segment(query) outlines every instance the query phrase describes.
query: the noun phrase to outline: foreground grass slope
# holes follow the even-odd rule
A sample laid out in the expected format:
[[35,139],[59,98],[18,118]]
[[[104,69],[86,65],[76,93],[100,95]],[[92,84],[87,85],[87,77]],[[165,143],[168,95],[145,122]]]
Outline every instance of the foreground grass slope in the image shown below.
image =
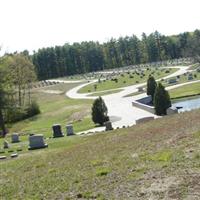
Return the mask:
[[47,149],[31,151],[30,153],[21,154],[19,158],[0,162],[0,168],[1,172],[0,177],[1,184],[0,191],[1,199],[107,199],[193,199],[198,199],[200,192],[200,184],[199,186],[200,173],[200,110],[197,110],[156,120],[129,128],[116,130],[108,133],[102,133],[91,136],[78,136],[55,139],[48,140],[49,148]]

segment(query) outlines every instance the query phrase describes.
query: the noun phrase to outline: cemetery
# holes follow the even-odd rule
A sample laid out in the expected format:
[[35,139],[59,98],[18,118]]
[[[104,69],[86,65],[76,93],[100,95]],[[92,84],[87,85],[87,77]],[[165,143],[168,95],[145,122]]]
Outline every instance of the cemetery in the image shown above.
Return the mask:
[[16,0],[14,1],[1,1],[0,64],[0,200],[196,200],[200,199],[200,45],[199,12],[200,2],[196,0],[171,1],[111,0],[94,1],[90,0],[82,1],[51,0],[51,1]]
[[[107,181],[118,171],[125,171],[128,176],[126,167],[132,169],[131,174],[131,181],[146,175],[150,170],[151,174],[158,163],[162,163],[171,169],[175,166],[180,164],[179,160],[181,156],[174,150],[168,150],[169,144],[165,142],[166,138],[170,141],[173,135],[193,133],[194,127],[191,129],[191,124],[195,123],[195,129],[199,130],[198,116],[200,112],[196,111],[183,113],[176,115],[177,109],[167,109],[167,117],[159,117],[155,115],[154,107],[144,108],[144,104],[148,104],[150,100],[146,95],[147,90],[146,83],[135,83],[122,89],[114,89],[115,92],[109,91],[98,91],[98,84],[104,84],[103,78],[100,83],[97,77],[97,83],[96,93],[91,92],[92,96],[88,96],[88,92],[84,93],[78,93],[80,86],[87,83],[85,81],[78,83],[73,82],[69,83],[63,82],[41,86],[42,90],[53,91],[62,91],[62,93],[46,92],[41,91],[41,87],[32,89],[35,96],[39,97],[42,113],[33,120],[31,120],[22,128],[24,124],[20,122],[12,126],[9,133],[5,138],[0,138],[0,161],[1,169],[7,170],[7,163],[11,162],[13,170],[17,169],[18,165],[13,163],[20,161],[27,164],[21,167],[19,174],[26,173],[27,168],[33,168],[35,173],[31,170],[30,179],[25,180],[26,184],[23,187],[33,192],[31,185],[35,186],[41,184],[36,195],[43,193],[48,197],[58,194],[62,189],[73,185],[71,196],[76,198],[80,196],[98,197],[92,189],[96,179],[103,184],[103,178]],[[161,82],[168,87],[176,87],[169,91],[170,96],[179,95],[179,97],[183,95],[183,90],[189,94],[190,92],[198,94],[199,83],[191,83],[198,80],[198,75],[194,76],[197,72],[188,73],[184,71],[185,75],[176,75],[177,83],[169,83],[170,77]],[[103,126],[96,126],[88,116],[91,112],[91,105],[98,95],[102,95],[105,94],[103,98],[109,110],[108,115],[112,110],[110,121],[105,122]],[[159,69],[166,75],[162,78],[177,72],[180,68],[169,72],[167,70]],[[13,196],[14,192],[22,190],[14,186],[11,191],[7,192],[7,196]],[[124,179],[122,173],[118,173],[123,184],[127,183],[127,178]],[[56,184],[60,187],[52,193],[54,184]],[[131,71],[130,66],[124,74],[130,75]],[[171,164],[171,158],[172,154],[177,160]],[[19,184],[17,177],[13,174],[15,184]],[[189,167],[189,163],[183,162],[183,167]],[[101,196],[108,195],[109,191],[99,194]],[[102,188],[112,190],[108,184]],[[164,144],[164,149],[159,145],[158,140]],[[147,145],[151,145],[150,153],[144,149],[150,147]],[[52,188],[52,191],[46,192],[46,187]],[[7,172],[2,176],[9,179]],[[91,193],[85,193],[89,186]],[[141,171],[140,164],[146,166]],[[187,82],[189,77],[193,77],[194,79]],[[188,83],[184,87],[178,84]],[[135,190],[140,191],[135,183]],[[198,140],[194,139],[194,144],[197,144]],[[73,98],[72,94],[76,94],[76,99]],[[30,197],[30,193],[27,193],[26,198]],[[133,96],[127,96],[132,93],[136,94]],[[175,148],[181,149],[182,145]],[[81,182],[81,187],[76,185]],[[181,130],[175,128],[181,126]],[[7,191],[4,186],[4,194]],[[188,118],[192,118],[189,122]],[[48,176],[44,175],[48,172]],[[190,143],[185,143],[186,146]],[[146,71],[153,71],[149,69]]]

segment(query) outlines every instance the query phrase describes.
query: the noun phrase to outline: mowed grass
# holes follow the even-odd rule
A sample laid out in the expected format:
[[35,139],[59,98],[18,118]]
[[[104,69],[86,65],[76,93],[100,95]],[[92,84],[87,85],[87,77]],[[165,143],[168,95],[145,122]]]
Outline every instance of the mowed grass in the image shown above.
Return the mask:
[[21,153],[18,159],[0,161],[0,168],[1,172],[0,176],[1,184],[0,191],[1,199],[107,199],[192,199],[200,194],[199,182],[200,174],[200,152],[199,148],[200,138],[200,110],[189,112],[166,117],[143,124],[124,129],[115,130],[108,133],[101,133],[90,136],[74,136],[47,140],[49,147],[45,149]]
[[170,97],[174,99],[177,98],[185,97],[189,96],[193,96],[198,95],[200,94],[200,82],[196,83],[192,83],[188,85],[182,86],[175,89],[169,90]]
[[193,79],[192,80],[188,80],[188,74],[186,74],[180,75],[178,79],[177,78],[178,81],[174,84],[169,84],[168,85],[168,80],[170,79],[164,79],[166,80],[162,81],[162,84],[167,87],[167,86],[171,86],[172,85],[179,84],[183,83],[190,82],[197,80],[200,80],[200,73],[198,72],[191,72],[192,76],[193,74]]
[[[10,133],[14,132],[18,132],[23,134],[34,133],[39,133],[43,134],[47,137],[52,136],[52,125],[57,123],[62,125],[63,131],[65,133],[65,126],[70,123],[73,124],[75,132],[77,132],[88,129],[94,127],[94,124],[91,119],[91,110],[92,100],[76,100],[66,97],[65,92],[70,89],[78,85],[78,84],[71,83],[69,84],[60,84],[53,86],[33,90],[33,98],[36,98],[41,110],[41,114],[29,119],[10,125]],[[49,91],[47,90],[54,91],[61,91],[63,94],[56,94],[44,93],[44,90]]]
[[[128,86],[133,85],[140,83],[146,82],[150,74],[151,74],[157,79],[161,78],[177,71],[177,69],[176,68],[172,69],[162,69],[164,70],[159,69],[149,68],[149,70],[145,70],[144,72],[144,76],[139,75],[134,72],[124,73],[120,75],[116,76],[116,77],[118,80],[118,82],[117,82],[110,80],[103,80],[99,83],[100,82],[90,84],[82,88],[77,92],[81,93],[84,93],[102,91],[107,90],[120,88]],[[169,71],[169,73],[166,73],[166,71]],[[95,88],[95,84],[96,86],[96,91]]]

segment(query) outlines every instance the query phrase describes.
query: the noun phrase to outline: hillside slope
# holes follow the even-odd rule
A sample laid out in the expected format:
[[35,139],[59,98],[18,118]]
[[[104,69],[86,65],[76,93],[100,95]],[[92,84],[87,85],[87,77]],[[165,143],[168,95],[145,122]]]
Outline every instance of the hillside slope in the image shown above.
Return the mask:
[[37,150],[30,153],[22,154],[17,160],[0,161],[0,167],[1,172],[0,177],[0,193],[2,199],[155,199],[196,199],[200,198],[200,183],[199,185],[200,174],[200,110],[194,111],[167,117],[143,124],[124,129],[121,129],[106,133],[97,134],[92,136],[79,136],[49,140],[49,148],[44,150]]

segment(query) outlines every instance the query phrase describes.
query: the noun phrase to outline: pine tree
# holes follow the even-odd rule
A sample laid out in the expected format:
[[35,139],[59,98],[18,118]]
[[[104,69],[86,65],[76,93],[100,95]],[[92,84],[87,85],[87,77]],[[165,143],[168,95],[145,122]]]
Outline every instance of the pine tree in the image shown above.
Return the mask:
[[152,104],[153,103],[155,91],[157,86],[157,84],[153,76],[150,75],[147,81],[147,95],[151,95],[152,100]]
[[101,97],[100,97],[96,99],[93,104],[92,109],[92,119],[94,123],[99,123],[97,124],[103,125],[104,123],[105,122],[109,120],[109,117],[107,115],[107,108],[104,101]]
[[168,114],[166,112],[169,107],[171,107],[171,102],[170,97],[168,91],[166,91],[164,87],[160,82],[156,88],[154,97],[154,101],[155,113],[158,115],[164,115]]

